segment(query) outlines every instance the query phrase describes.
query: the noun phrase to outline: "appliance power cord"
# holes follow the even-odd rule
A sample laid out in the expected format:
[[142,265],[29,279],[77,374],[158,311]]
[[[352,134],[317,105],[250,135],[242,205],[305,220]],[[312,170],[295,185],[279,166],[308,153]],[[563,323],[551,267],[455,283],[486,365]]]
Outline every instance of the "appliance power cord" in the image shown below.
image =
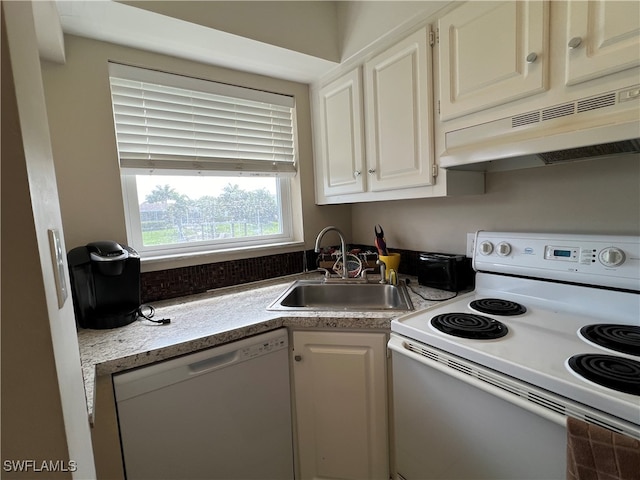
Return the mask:
[[[152,318],[155,314],[155,308],[150,305],[142,305],[137,309],[136,314],[138,318],[142,318],[154,323],[163,325],[171,323],[171,319],[167,318],[158,319],[158,320]],[[144,309],[148,309],[147,313],[144,312]]]
[[458,292],[455,292],[455,294],[449,297],[441,299],[439,298],[428,298],[423,295],[419,292],[414,289],[410,284],[411,283],[410,279],[406,278],[405,282],[408,288],[415,294],[424,300],[428,301],[439,302],[450,300],[458,296]]

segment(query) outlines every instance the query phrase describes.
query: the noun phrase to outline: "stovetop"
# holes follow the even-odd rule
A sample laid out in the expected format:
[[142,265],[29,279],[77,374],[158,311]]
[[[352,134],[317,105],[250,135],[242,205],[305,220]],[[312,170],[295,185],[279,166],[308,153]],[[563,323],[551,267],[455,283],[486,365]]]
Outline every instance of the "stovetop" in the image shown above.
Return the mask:
[[[640,295],[637,290],[602,288],[602,283],[610,283],[610,278],[598,279],[593,285],[561,283],[555,278],[537,278],[523,275],[517,257],[526,255],[527,270],[540,276],[543,267],[531,266],[532,259],[536,252],[549,252],[548,245],[574,245],[580,242],[555,238],[547,240],[532,253],[528,238],[524,244],[509,239],[510,249],[506,263],[511,262],[506,268],[502,256],[493,251],[488,254],[479,254],[480,244],[489,237],[478,233],[474,265],[484,268],[476,275],[476,290],[424,310],[411,313],[392,321],[391,330],[396,333],[518,379],[640,426],[640,395],[619,391],[591,382],[573,371],[568,365],[569,359],[578,355],[589,354],[610,355],[640,363],[640,356],[613,351],[586,341],[578,332],[583,326],[595,324],[616,324],[640,326]],[[467,314],[489,318],[505,326],[507,332],[494,339],[464,338],[435,329],[431,321],[434,317],[452,314]],[[479,311],[471,307],[472,302],[487,299],[498,299],[519,303],[525,310],[509,315],[498,315]],[[639,253],[626,247],[622,250],[625,257],[624,280],[614,279],[615,284],[634,285],[633,275],[640,276]],[[589,243],[589,263],[583,263],[586,269],[598,268],[605,277],[615,275],[615,267],[602,268],[598,260],[602,250]],[[574,248],[566,248],[578,258],[576,262],[550,260],[554,269],[558,264],[577,271],[581,280],[590,276],[589,270],[585,273],[580,264],[583,254]],[[560,268],[559,276],[570,276],[574,272]],[[533,259],[544,264],[544,253]],[[603,245],[612,245],[606,238]],[[559,275],[552,269],[551,277]],[[615,260],[613,255],[605,260]]]

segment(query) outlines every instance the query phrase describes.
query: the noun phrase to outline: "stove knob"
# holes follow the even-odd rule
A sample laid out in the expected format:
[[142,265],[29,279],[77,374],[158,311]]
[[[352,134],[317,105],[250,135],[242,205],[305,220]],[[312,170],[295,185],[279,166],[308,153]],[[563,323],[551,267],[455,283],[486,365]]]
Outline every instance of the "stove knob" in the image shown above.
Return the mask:
[[500,242],[497,246],[497,254],[504,257],[509,255],[511,252],[511,245],[506,242]]
[[479,246],[479,250],[482,255],[488,255],[492,253],[493,251],[493,245],[491,242],[487,241],[483,241]]
[[608,247],[600,251],[599,255],[599,259],[602,264],[607,267],[613,267],[618,266],[623,264],[626,258],[624,252],[620,249],[616,247]]

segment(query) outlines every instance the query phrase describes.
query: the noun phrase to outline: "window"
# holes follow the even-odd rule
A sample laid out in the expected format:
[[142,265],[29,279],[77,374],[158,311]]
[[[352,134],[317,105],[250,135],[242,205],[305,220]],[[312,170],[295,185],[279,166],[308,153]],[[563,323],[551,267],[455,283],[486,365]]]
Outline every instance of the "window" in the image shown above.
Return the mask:
[[129,242],[143,257],[287,243],[293,241],[293,220],[290,190],[296,173],[295,114],[293,97],[115,64],[110,64],[110,83]]

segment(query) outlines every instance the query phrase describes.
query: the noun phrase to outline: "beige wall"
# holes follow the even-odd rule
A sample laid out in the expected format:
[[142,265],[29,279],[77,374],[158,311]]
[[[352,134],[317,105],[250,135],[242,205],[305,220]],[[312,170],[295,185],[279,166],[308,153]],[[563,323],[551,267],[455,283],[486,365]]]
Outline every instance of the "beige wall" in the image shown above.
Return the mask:
[[[328,224],[335,224],[350,235],[350,209],[343,207],[316,207],[314,197],[309,95],[307,85],[229,70],[74,36],[65,36],[67,59],[66,65],[43,63],[43,75],[58,183],[66,243],[71,248],[96,240],[109,239],[126,243],[126,232],[108,79],[108,60],[113,61],[281,93],[295,95],[298,120],[299,173],[296,179],[301,185],[305,239],[307,249],[312,245],[318,231]],[[201,263],[262,255],[272,252],[264,251],[231,255],[217,254],[209,257],[157,265],[151,268],[167,268],[187,264]],[[301,250],[300,246],[279,251]]]
[[340,38],[341,61],[345,61],[396,28],[401,28],[415,20],[427,18],[448,5],[450,1],[436,1],[432,0],[412,1],[395,0],[391,1],[374,1],[337,1],[338,31]]
[[415,18],[422,18],[430,16],[451,2],[430,0],[410,1],[395,0],[391,1],[326,1],[185,1],[124,0],[125,4],[259,41],[336,62],[344,61],[395,28]]
[[[60,462],[58,472],[35,473],[33,468],[21,473],[3,471],[2,478],[33,478],[40,475],[49,478],[93,478],[95,472],[76,330],[71,297],[59,308],[48,236],[48,229],[63,231],[56,182],[32,11],[30,2],[2,2],[3,15],[2,42],[2,213],[2,344],[1,349],[2,362],[2,460],[26,460]],[[77,471],[72,474],[69,470],[71,460],[77,463]],[[65,267],[65,281],[69,281]]]
[[627,234],[640,235],[640,155],[633,155],[505,172],[488,173],[486,177],[486,195],[363,204],[355,205],[352,212],[354,240],[363,243],[373,241],[373,226],[378,223],[383,225],[389,247],[425,251],[452,253],[465,253],[466,233],[477,230]]
[[317,1],[200,1],[133,0],[121,2],[126,4],[207,27],[336,62],[340,62],[339,41],[336,3],[343,3],[323,0]]

